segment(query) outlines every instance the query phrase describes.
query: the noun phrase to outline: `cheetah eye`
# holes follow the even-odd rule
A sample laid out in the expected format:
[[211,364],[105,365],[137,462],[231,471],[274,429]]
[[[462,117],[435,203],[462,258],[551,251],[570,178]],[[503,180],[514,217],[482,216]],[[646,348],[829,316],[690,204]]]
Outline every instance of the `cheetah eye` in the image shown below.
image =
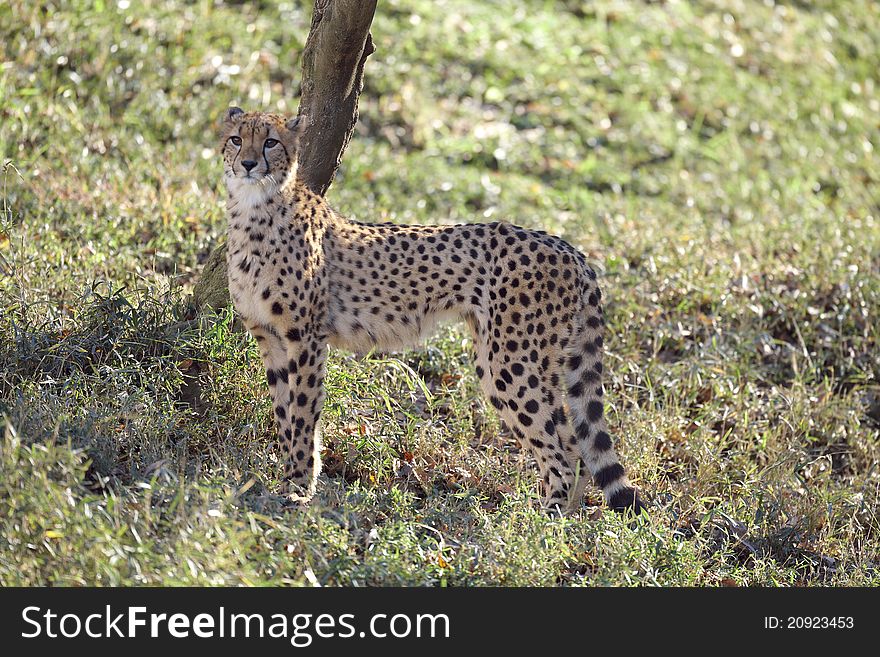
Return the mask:
[[280,141],[273,139],[270,138],[265,141],[264,146],[267,148],[271,148],[277,145]]
[[241,138],[237,136],[232,136],[230,139],[234,145],[239,146],[241,146],[242,142]]

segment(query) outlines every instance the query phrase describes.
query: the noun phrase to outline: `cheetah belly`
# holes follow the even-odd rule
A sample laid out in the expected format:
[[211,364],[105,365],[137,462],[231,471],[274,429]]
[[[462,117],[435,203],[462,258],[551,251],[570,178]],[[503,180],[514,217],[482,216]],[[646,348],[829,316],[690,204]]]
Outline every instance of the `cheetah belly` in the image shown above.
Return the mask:
[[407,316],[405,322],[400,318],[390,321],[383,317],[375,317],[366,312],[359,312],[356,318],[349,313],[331,312],[330,322],[333,327],[329,340],[332,346],[358,352],[365,352],[375,348],[388,351],[407,349],[421,346],[440,324],[457,321],[462,317],[461,309],[456,308],[451,310],[432,312],[424,314],[414,313]]

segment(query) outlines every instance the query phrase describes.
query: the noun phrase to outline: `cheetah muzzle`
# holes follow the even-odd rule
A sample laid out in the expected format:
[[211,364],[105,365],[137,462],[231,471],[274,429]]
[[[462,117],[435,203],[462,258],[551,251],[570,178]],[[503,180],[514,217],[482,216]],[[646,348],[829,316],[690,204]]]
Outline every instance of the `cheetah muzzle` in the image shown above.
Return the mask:
[[297,146],[305,121],[231,107],[221,121],[221,144],[227,190],[229,290],[235,307],[258,344],[266,372],[285,461],[285,480],[291,500],[306,501],[313,496],[321,466],[319,419],[325,395],[323,384],[328,345],[359,351],[400,349],[420,344],[441,318],[463,318],[472,333],[479,381],[486,396],[521,443],[534,453],[545,489],[544,504],[567,510],[581,505],[589,471],[611,508],[640,511],[644,508],[621,466],[603,416],[601,295],[594,272],[576,249],[558,237],[501,222],[450,226],[363,224],[345,219],[296,179]]

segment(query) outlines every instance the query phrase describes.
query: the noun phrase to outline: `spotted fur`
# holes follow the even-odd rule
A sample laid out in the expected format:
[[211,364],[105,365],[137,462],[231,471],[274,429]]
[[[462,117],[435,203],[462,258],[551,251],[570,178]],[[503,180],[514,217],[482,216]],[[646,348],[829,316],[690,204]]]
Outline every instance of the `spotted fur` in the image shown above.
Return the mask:
[[474,338],[477,372],[484,393],[524,447],[534,454],[542,476],[546,504],[567,508],[580,505],[589,472],[612,508],[639,510],[643,508],[616,455],[603,414],[601,294],[593,271],[579,252],[559,238],[503,222],[449,226],[411,226],[357,223],[343,218],[296,179],[296,159],[301,121],[231,108],[223,119],[221,139],[225,179],[228,190],[229,288],[235,306],[258,343],[266,370],[292,497],[307,501],[314,493],[320,466],[319,419],[324,399],[323,383],[328,344],[356,351],[404,348],[420,344],[442,318],[464,318]]

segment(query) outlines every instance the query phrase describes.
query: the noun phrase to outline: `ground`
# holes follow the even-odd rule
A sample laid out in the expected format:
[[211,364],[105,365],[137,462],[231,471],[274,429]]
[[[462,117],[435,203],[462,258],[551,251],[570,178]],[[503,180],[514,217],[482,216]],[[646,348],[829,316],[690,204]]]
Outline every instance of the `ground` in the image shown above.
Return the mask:
[[16,0],[0,5],[0,157],[0,584],[855,585],[880,584],[878,504],[880,439],[880,225],[878,145],[880,5],[864,1],[542,2],[382,1],[373,26],[377,51],[367,64],[360,124],[328,199],[358,221],[444,223],[504,220],[553,232],[580,248],[599,270],[607,304],[607,414],[625,464],[650,505],[651,521],[630,524],[603,509],[598,491],[591,490],[582,513],[556,518],[539,509],[536,471],[480,395],[463,326],[446,327],[420,351],[358,357],[335,350],[330,359],[325,417],[326,470],[313,505],[295,513],[281,507],[269,398],[259,356],[228,311],[201,325],[184,324],[185,302],[208,254],[226,230],[215,122],[227,105],[294,112],[309,3],[79,1],[46,8]]

